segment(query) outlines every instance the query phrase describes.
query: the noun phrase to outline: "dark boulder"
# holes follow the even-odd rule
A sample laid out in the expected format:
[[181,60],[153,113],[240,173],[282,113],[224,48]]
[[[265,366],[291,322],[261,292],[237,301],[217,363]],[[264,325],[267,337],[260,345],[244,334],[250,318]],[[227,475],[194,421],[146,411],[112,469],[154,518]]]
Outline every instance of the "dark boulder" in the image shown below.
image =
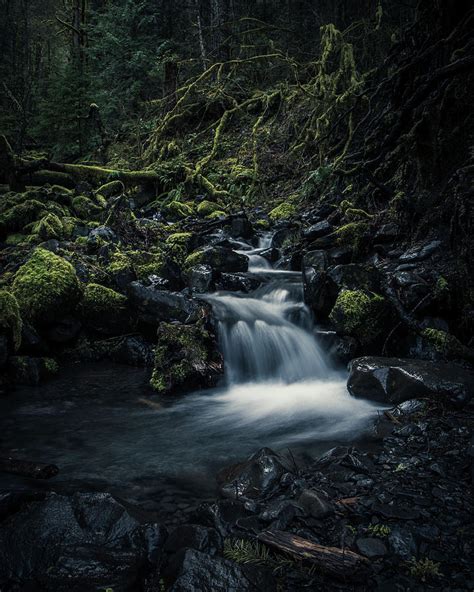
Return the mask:
[[272,592],[276,589],[273,577],[270,573],[260,567],[249,565],[242,566],[228,560],[217,557],[212,557],[194,549],[185,549],[175,556],[165,570],[164,579],[169,592]]
[[274,263],[279,259],[280,255],[278,248],[270,247],[259,252],[259,255],[268,261],[272,263]]
[[209,265],[199,264],[189,269],[185,275],[187,284],[191,291],[194,293],[202,294],[211,291],[213,288],[213,273],[212,269]]
[[351,361],[350,366],[350,375],[348,381],[348,390],[354,396],[373,400],[389,404],[397,404],[410,399],[419,398],[434,398],[456,405],[463,405],[471,400],[474,390],[474,372],[452,363],[447,363],[395,358],[371,357],[364,357]]
[[216,272],[244,272],[248,270],[248,257],[238,253],[230,248],[219,246],[209,246],[195,252],[188,256],[185,263],[188,268],[200,264],[208,265]]
[[322,250],[315,250],[307,252],[303,256],[303,268],[305,269],[312,268],[316,271],[323,272],[327,269],[328,265],[328,257],[326,251]]
[[304,273],[304,298],[305,302],[310,308],[314,314],[317,320],[327,318],[334,306],[338,295],[338,287],[325,271],[315,271],[309,274]]
[[333,231],[333,226],[326,220],[324,220],[312,225],[311,227],[304,231],[303,236],[309,240],[313,240],[325,236],[329,234]]
[[435,253],[440,250],[441,244],[442,244],[440,240],[435,240],[428,243],[421,245],[417,245],[412,247],[403,253],[398,259],[403,263],[411,263],[425,260],[431,256]]
[[185,323],[194,322],[199,318],[201,309],[199,305],[192,299],[182,293],[174,292],[158,289],[153,286],[146,286],[139,281],[131,283],[128,290],[130,305],[131,309],[135,311],[140,321],[146,324],[156,326],[162,321],[170,321],[174,320]]
[[231,534],[238,524],[255,517],[250,509],[248,509],[248,503],[243,503],[239,500],[232,500],[227,499],[221,500],[214,503],[204,503],[199,506],[191,516],[191,522],[215,529],[224,538]]
[[380,288],[380,279],[378,271],[373,266],[366,266],[350,263],[352,264],[338,265],[328,271],[329,276],[339,289],[358,290],[364,289],[377,292]]
[[253,235],[253,228],[251,223],[245,215],[241,215],[232,218],[230,225],[230,233],[232,237],[239,238],[250,239]]
[[211,555],[215,555],[222,550],[223,541],[218,531],[213,528],[199,525],[185,524],[178,527],[171,532],[166,542],[164,550],[169,554],[173,554],[184,548],[194,549]]
[[247,461],[225,468],[219,472],[217,478],[219,485],[220,491],[225,497],[234,498],[258,498],[266,495],[272,492],[278,485],[283,474],[288,472],[292,472],[292,468],[286,459],[268,448],[263,448],[250,457]]
[[124,507],[108,494],[96,493],[78,493],[69,497],[49,493],[44,500],[29,504],[2,523],[0,534],[0,586],[4,589],[9,589],[13,582],[21,582],[22,589],[37,589],[62,592],[83,592],[87,590],[99,590],[112,589],[116,592],[134,591],[140,589],[147,573],[158,560],[167,533],[160,526],[142,524],[130,515]]
[[82,326],[81,322],[76,318],[72,316],[67,316],[61,319],[60,319],[48,329],[46,336],[48,340],[54,343],[63,344],[74,340],[78,335]]
[[232,273],[222,273],[216,284],[217,289],[227,291],[235,291],[247,293],[257,289],[261,284],[261,278],[252,275]]
[[335,512],[335,508],[328,498],[327,494],[324,492],[311,489],[304,489],[302,492],[298,500],[298,505],[302,507],[306,514],[314,518],[319,519],[325,518]]

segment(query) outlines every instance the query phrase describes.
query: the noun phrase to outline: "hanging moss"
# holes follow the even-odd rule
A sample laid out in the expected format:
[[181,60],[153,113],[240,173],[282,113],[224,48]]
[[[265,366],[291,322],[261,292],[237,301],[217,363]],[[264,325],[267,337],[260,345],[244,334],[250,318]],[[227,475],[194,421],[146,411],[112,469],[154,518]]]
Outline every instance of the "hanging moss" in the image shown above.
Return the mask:
[[55,318],[59,312],[63,314],[74,307],[81,295],[80,285],[74,267],[63,258],[42,248],[37,248],[26,263],[20,267],[13,282],[12,291],[18,302],[23,316],[31,321],[40,323],[47,322]]
[[21,340],[22,322],[19,305],[14,295],[5,290],[0,290],[0,329],[6,332],[11,339],[15,350],[19,348],[21,344]]
[[335,304],[330,314],[330,320],[333,322],[337,332],[343,335],[349,335],[355,337],[363,344],[370,343],[380,336],[384,329],[384,317],[386,317],[385,299],[380,295],[359,290],[342,290],[339,294]]
[[295,205],[287,202],[284,202],[269,212],[269,217],[272,221],[276,222],[281,220],[285,220],[290,218],[296,214],[297,210]]

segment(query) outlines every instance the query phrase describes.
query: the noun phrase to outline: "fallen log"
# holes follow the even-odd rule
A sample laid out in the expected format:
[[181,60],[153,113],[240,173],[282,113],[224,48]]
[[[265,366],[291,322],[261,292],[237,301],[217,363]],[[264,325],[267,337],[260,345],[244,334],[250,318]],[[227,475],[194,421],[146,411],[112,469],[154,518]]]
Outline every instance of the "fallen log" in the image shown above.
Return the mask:
[[285,553],[288,553],[301,560],[307,561],[315,565],[321,572],[338,579],[345,580],[357,580],[367,576],[370,566],[368,559],[350,550],[333,547],[329,547],[316,544],[308,540],[288,532],[280,531],[264,531],[258,535],[258,539],[263,543]]
[[60,469],[56,465],[50,464],[38,463],[24,460],[14,459],[10,457],[8,458],[0,458],[0,472],[9,473],[35,479],[48,479],[57,475]]

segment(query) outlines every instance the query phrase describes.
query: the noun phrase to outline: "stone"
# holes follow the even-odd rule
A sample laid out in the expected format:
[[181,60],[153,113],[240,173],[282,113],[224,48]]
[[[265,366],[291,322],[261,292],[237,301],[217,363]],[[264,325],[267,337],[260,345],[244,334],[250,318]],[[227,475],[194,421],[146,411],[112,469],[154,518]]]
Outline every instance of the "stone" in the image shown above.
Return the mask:
[[293,472],[287,460],[282,456],[267,448],[262,448],[254,454],[246,461],[231,466],[221,470],[217,477],[220,491],[223,496],[230,498],[247,498],[254,499],[266,495],[278,487],[282,475],[287,472]]
[[228,248],[220,246],[209,246],[202,249],[195,251],[188,256],[185,261],[185,266],[189,268],[199,264],[209,265],[215,272],[246,272],[248,269],[248,257]]
[[420,246],[416,246],[412,247],[406,251],[399,257],[399,261],[406,263],[410,262],[416,262],[425,260],[437,251],[438,251],[442,243],[440,240],[435,240]]
[[186,271],[186,277],[187,285],[193,293],[198,293],[202,294],[211,291],[213,287],[213,273],[212,269],[209,265],[199,264]]
[[222,538],[216,530],[212,528],[199,525],[185,524],[178,527],[172,531],[167,539],[164,549],[166,553],[173,554],[184,548],[194,549],[211,555],[215,555],[221,551],[223,543]]
[[245,215],[241,215],[243,216],[233,217],[230,224],[230,232],[232,237],[239,238],[248,239],[253,236],[253,228],[251,223]]
[[474,387],[474,372],[453,363],[447,363],[395,358],[371,357],[362,357],[352,361],[349,366],[350,373],[347,385],[351,395],[390,404],[396,404],[415,398],[435,398],[452,404],[456,406],[462,406],[471,400]]
[[241,566],[234,562],[218,557],[212,557],[197,550],[191,549],[185,549],[174,556],[164,572],[164,579],[170,592],[275,592],[275,583],[273,577],[269,572],[257,566],[245,565]]
[[328,266],[328,257],[326,251],[322,250],[314,250],[308,252],[304,254],[303,259],[303,265],[304,269],[308,268],[312,268],[316,271],[322,272],[326,270]]
[[330,269],[328,273],[329,276],[339,289],[358,290],[364,289],[373,292],[380,290],[380,279],[378,271],[374,267],[366,265],[367,266],[351,263],[350,264],[338,265]]
[[195,321],[199,318],[201,307],[192,299],[182,293],[158,289],[153,286],[146,286],[140,282],[136,281],[131,283],[128,290],[130,305],[131,309],[135,311],[140,321],[146,324],[157,326],[162,321],[178,321],[184,323],[190,323]]
[[78,592],[84,590],[99,590],[112,589],[117,592],[132,592],[142,587],[145,576],[153,564],[157,562],[166,537],[166,531],[158,525],[142,524],[108,493],[77,493],[71,496],[47,494],[43,500],[30,503],[4,521],[0,533],[0,587],[8,590],[13,580],[22,582],[22,589],[39,589]]
[[303,233],[304,237],[309,240],[313,240],[327,235],[333,231],[333,227],[326,219],[321,221],[314,224]]
[[307,514],[317,519],[321,519],[331,515],[334,511],[334,507],[329,501],[326,494],[310,489],[305,489],[303,491],[298,499],[298,503],[304,510]]
[[319,272],[317,271],[309,275],[304,274],[304,298],[305,302],[310,308],[314,314],[317,321],[328,317],[337,299],[338,293],[337,285],[333,281],[326,272]]
[[261,278],[256,276],[234,273],[222,273],[216,283],[217,290],[232,291],[247,293],[254,291],[261,285]]
[[386,546],[380,539],[367,537],[368,538],[360,538],[356,540],[356,546],[359,552],[363,555],[369,558],[378,558],[387,555],[388,551]]

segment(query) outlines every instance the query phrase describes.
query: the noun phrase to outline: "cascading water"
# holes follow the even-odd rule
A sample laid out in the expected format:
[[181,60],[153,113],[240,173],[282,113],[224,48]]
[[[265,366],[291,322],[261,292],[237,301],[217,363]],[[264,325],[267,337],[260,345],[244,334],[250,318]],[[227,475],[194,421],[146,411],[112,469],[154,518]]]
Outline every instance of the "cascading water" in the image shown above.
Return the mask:
[[[264,236],[256,250],[242,242],[238,248],[250,258],[250,273],[262,279],[262,286],[251,294],[223,293],[208,295],[219,325],[220,341],[225,360],[226,384],[217,389],[195,393],[170,401],[151,401],[145,396],[148,376],[143,370],[109,367],[103,362],[95,366],[74,366],[37,389],[26,388],[0,402],[0,432],[17,457],[42,459],[60,466],[60,475],[53,481],[66,487],[71,483],[112,491],[123,497],[148,504],[154,498],[158,507],[163,494],[173,488],[173,499],[199,497],[212,483],[216,469],[246,456],[265,445],[280,450],[290,446],[295,451],[303,444],[305,453],[318,455],[334,443],[360,436],[377,411],[372,403],[350,397],[345,386],[345,376],[333,369],[312,334],[312,320],[304,303],[300,274],[273,269],[260,253],[269,246],[270,236]],[[13,476],[12,488],[19,485]]]

